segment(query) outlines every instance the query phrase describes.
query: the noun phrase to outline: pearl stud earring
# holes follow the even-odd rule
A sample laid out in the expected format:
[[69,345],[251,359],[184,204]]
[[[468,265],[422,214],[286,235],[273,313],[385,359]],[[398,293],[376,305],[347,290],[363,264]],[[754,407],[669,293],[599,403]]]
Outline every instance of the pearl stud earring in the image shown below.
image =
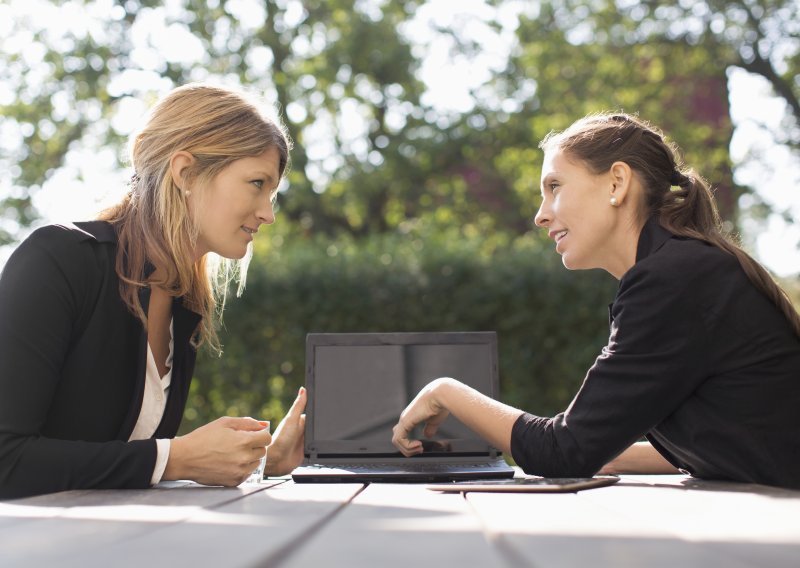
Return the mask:
[[610,199],[610,205],[614,207],[616,207],[620,204],[619,203],[616,197],[612,196]]

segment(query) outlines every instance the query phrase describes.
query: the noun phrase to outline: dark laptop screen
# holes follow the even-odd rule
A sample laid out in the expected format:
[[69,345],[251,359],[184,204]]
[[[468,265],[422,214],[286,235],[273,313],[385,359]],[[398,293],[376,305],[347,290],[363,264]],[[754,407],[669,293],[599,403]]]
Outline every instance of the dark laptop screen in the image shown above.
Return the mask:
[[[439,377],[453,377],[490,396],[496,396],[496,334],[488,332],[468,333],[414,334],[313,334],[309,336],[309,396],[310,439],[306,440],[307,450],[320,454],[339,453],[397,453],[391,443],[392,429],[406,405],[430,381]],[[436,436],[426,441],[426,454],[458,452],[489,452],[489,445],[452,416],[440,426]],[[420,427],[414,435],[422,440]]]

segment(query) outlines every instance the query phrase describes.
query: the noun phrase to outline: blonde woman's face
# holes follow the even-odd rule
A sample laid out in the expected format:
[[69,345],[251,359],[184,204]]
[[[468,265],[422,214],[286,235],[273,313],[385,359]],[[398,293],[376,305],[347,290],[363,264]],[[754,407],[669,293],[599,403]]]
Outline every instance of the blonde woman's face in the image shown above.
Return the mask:
[[274,223],[274,201],[280,179],[279,172],[280,157],[277,149],[273,147],[259,155],[236,160],[215,176],[206,187],[198,189],[202,192],[202,199],[192,199],[193,195],[189,197],[190,210],[199,230],[195,254],[196,259],[210,251],[226,258],[237,259],[245,256],[249,244],[261,225]]

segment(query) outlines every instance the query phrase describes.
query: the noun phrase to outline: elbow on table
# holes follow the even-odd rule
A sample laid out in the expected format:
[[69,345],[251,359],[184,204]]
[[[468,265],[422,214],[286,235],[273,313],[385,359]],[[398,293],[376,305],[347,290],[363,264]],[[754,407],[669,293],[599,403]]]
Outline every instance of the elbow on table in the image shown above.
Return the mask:
[[576,454],[567,456],[555,454],[549,456],[524,455],[519,459],[515,458],[517,464],[526,474],[547,477],[591,477],[597,474],[607,461],[601,456],[590,456],[583,454]]

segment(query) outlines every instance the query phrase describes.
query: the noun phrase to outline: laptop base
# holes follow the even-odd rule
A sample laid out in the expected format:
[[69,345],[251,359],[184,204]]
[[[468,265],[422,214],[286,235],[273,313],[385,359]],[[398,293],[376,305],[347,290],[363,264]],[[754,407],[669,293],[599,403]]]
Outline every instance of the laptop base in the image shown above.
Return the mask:
[[437,467],[405,468],[396,464],[386,464],[384,468],[377,464],[368,464],[313,464],[300,466],[292,472],[292,478],[295,483],[423,483],[491,479],[508,479],[514,476],[515,471],[502,460],[502,458],[490,463],[458,464],[429,464]]

